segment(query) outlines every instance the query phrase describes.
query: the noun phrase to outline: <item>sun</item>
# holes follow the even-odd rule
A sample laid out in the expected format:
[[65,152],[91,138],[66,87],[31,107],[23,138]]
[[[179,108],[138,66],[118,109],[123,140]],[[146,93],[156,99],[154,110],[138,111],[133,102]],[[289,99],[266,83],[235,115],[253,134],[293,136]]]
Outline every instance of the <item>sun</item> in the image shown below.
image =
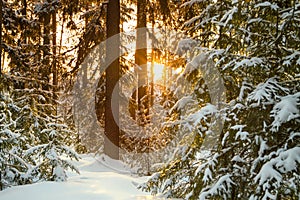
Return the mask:
[[[162,64],[156,63],[154,63],[153,69],[154,75],[154,79],[153,77],[154,82],[157,82],[163,79],[164,71],[164,67],[166,67]],[[149,65],[150,73],[149,75],[151,76],[151,62]]]

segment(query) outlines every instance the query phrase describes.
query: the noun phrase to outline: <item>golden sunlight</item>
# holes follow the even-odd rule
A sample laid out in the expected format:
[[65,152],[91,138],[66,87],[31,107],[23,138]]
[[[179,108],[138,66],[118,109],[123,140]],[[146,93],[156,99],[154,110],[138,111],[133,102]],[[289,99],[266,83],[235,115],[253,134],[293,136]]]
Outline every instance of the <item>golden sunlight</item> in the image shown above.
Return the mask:
[[[154,77],[154,82],[156,82],[163,79],[164,70],[164,66],[163,64],[155,63],[154,64],[154,69],[153,67]],[[151,64],[150,65],[151,67]]]

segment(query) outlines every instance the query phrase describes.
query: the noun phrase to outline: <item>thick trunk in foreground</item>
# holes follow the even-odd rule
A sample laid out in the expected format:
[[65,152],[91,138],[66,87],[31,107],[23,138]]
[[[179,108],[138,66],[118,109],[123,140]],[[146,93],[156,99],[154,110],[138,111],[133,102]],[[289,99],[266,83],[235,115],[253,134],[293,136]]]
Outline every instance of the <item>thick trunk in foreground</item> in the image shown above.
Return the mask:
[[[119,104],[119,99],[117,98],[112,101],[112,96],[114,88],[118,94],[119,92],[119,87],[118,82],[119,78],[120,70],[119,56],[120,52],[119,48],[120,44],[120,40],[119,36],[118,36],[112,40],[107,40],[106,45],[106,62],[113,60],[106,70],[106,89],[105,114],[105,129],[104,152],[105,154],[114,159],[119,159]],[[107,39],[119,33],[120,15],[120,4],[119,0],[111,0],[108,2],[107,13]]]

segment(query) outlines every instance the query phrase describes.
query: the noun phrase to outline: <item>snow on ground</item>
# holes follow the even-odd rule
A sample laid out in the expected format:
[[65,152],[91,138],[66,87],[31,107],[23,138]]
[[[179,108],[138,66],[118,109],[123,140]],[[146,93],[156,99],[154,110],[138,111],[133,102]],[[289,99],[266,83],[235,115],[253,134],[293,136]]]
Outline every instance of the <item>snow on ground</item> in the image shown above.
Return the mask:
[[146,177],[136,177],[130,176],[130,171],[120,163],[117,161],[110,160],[105,157],[99,157],[96,159],[90,155],[83,155],[81,160],[76,163],[81,173],[80,175],[73,173],[68,173],[69,177],[68,182],[43,182],[30,185],[20,186],[13,187],[0,192],[0,200],[16,200],[20,199],[25,200],[146,200],[155,199],[148,194],[136,189],[133,183],[140,183],[146,180]]

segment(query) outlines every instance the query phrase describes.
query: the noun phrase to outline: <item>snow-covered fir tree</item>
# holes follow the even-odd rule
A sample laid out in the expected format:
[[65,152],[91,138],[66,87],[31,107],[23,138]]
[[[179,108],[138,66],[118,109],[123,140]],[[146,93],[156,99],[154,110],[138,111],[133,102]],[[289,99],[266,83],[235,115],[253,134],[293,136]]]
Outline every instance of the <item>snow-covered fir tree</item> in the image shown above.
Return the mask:
[[[187,199],[299,199],[300,189],[299,165],[300,161],[300,122],[300,93],[299,75],[300,71],[299,34],[300,5],[298,1],[251,1],[189,1],[184,4],[184,9],[193,10],[197,13],[185,23],[194,40],[199,40],[201,49],[205,52],[190,59],[182,76],[194,83],[193,91],[182,98],[175,104],[174,113],[180,116],[168,123],[178,127],[178,131],[185,136],[171,160],[159,172],[154,174],[141,188],[156,194]],[[226,89],[226,98],[222,98],[215,104],[212,99],[203,98],[204,93],[211,97],[214,90],[209,89],[210,82],[205,77],[207,59],[201,63],[199,56],[206,54],[215,62],[214,67],[219,71]],[[211,134],[217,142],[211,142],[209,148],[205,146]],[[213,73],[210,79],[214,79]]]
[[[67,125],[64,117],[58,114],[58,109],[61,102],[58,98],[59,92],[65,82],[56,77],[60,71],[61,75],[67,65],[63,64],[68,60],[67,54],[61,54],[58,57],[58,48],[56,47],[55,28],[56,23],[54,15],[61,8],[66,9],[67,5],[59,1],[45,1],[41,3],[26,0],[21,2],[2,1],[2,48],[1,56],[6,59],[1,63],[0,82],[0,102],[1,106],[0,111],[1,120],[0,127],[1,162],[0,167],[0,189],[4,189],[11,186],[32,183],[44,180],[59,181],[63,181],[67,179],[66,170],[70,168],[78,172],[78,171],[69,160],[74,159],[78,159],[78,155],[72,150],[78,140],[73,127]],[[71,13],[65,11],[59,14],[70,17]],[[54,65],[61,65],[59,70],[55,69]],[[58,80],[61,84],[59,87]]]
[[32,183],[44,180],[55,181],[63,181],[67,179],[66,170],[69,169],[79,172],[74,165],[70,162],[70,159],[79,159],[77,153],[68,146],[70,140],[74,140],[74,135],[73,130],[66,125],[59,116],[55,116],[53,106],[46,103],[44,94],[39,94],[33,89],[29,90],[21,89],[23,90],[16,89],[11,93],[12,85],[9,80],[2,76],[1,81],[5,83],[5,86],[1,85],[0,113],[1,119],[0,131],[1,159],[1,185],[2,189],[15,185]]

